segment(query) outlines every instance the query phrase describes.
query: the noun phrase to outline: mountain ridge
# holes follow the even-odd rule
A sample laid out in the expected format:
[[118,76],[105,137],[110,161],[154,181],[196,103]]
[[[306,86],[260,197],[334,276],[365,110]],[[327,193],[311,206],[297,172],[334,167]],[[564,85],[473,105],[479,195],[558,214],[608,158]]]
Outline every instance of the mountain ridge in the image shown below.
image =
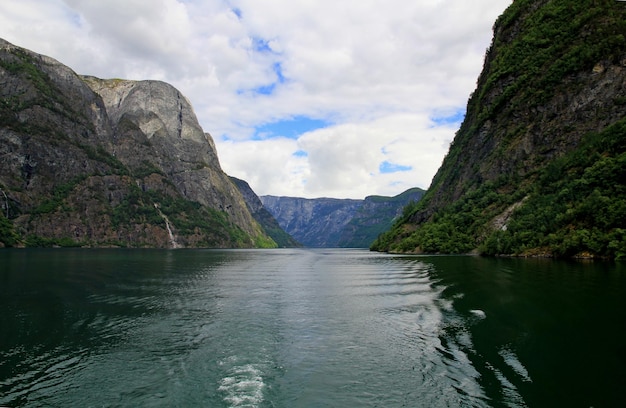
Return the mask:
[[402,213],[404,207],[410,203],[416,203],[425,192],[418,188],[412,188],[394,197],[376,196],[369,196],[364,199],[310,198],[286,197],[266,195],[259,197],[263,204],[274,217],[282,228],[299,242],[308,247],[352,247],[367,248],[379,234],[391,226],[393,220]]
[[203,131],[188,100],[171,85],[158,81],[109,80],[79,75],[58,61],[14,45],[0,39],[0,156],[0,186],[3,208],[0,218],[0,240],[4,246],[136,246],[159,247],[270,247],[277,246],[250,213],[241,192],[221,169],[211,136]]
[[247,205],[248,209],[252,215],[264,229],[271,238],[276,242],[279,247],[301,247],[302,245],[298,242],[282,228],[274,217],[264,206],[261,200],[252,189],[246,181],[230,176],[230,178],[241,192]]

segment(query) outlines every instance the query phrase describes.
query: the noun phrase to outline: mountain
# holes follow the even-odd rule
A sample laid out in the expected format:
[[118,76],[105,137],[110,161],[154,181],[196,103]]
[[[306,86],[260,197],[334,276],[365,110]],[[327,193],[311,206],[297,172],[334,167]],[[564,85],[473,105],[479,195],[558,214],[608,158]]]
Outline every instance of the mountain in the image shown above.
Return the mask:
[[390,228],[396,218],[400,216],[405,208],[412,208],[424,195],[425,191],[419,188],[412,188],[396,196],[392,197],[374,195],[366,197],[351,218],[343,228],[336,244],[337,247],[368,248],[379,235]]
[[420,199],[425,191],[414,187],[395,197],[371,196],[367,197],[363,200],[347,199],[321,198],[312,199],[288,197],[280,197],[267,195],[260,198],[264,206],[276,219],[281,227],[299,242],[308,247],[368,247],[379,234],[390,227],[394,218],[401,214],[403,207]]
[[250,213],[239,189],[221,169],[211,135],[202,130],[188,100],[170,84],[157,81],[106,80],[78,75],[58,61],[0,40],[0,201],[2,208],[0,219],[0,242],[5,246],[51,246],[210,247],[263,247],[276,245]]
[[300,247],[303,246],[290,235],[282,229],[277,221],[271,213],[266,209],[258,196],[254,192],[246,181],[230,176],[230,179],[238,188],[242,194],[246,203],[248,209],[252,215],[272,239],[276,242],[279,247],[286,248]]
[[467,106],[467,114],[425,196],[419,205],[409,211],[372,245],[373,250],[399,252],[455,253],[476,252],[493,255],[577,257],[626,257],[626,62],[626,3],[610,0],[517,0],[495,21],[493,42],[486,55],[483,70]]
[[275,217],[281,227],[289,234],[306,247],[335,247],[344,226],[351,220],[362,201],[360,200],[325,198],[311,199],[288,197],[280,197],[268,195],[260,197],[264,207]]

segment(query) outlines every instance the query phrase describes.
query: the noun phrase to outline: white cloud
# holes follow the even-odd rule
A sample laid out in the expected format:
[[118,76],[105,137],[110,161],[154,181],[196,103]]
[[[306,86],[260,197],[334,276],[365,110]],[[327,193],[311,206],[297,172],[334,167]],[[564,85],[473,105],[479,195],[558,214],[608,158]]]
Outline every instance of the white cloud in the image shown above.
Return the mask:
[[264,191],[268,194],[279,195],[298,195],[293,192],[302,192],[307,177],[310,171],[306,157],[302,157],[295,154],[299,149],[297,140],[282,138],[275,138],[270,140],[260,141],[251,140],[239,142],[225,141],[217,147],[221,162],[228,161],[235,170],[229,174],[247,181],[256,190]]
[[[0,3],[0,37],[19,45],[56,58],[78,72],[103,77],[166,80],[181,90],[191,100],[203,128],[214,136],[224,171],[247,180],[258,194],[353,197],[375,194],[395,195],[412,186],[426,188],[444,156],[457,127],[428,121],[432,117],[463,110],[481,69],[485,50],[491,39],[491,26],[512,0],[413,0],[364,0],[359,2],[266,0],[63,0],[7,0]],[[292,139],[278,137],[255,141],[255,127],[295,117],[309,117],[335,124]],[[410,171],[380,172],[384,161]]]
[[[264,141],[224,142],[217,148],[220,158],[235,164],[236,172],[231,175],[247,180],[259,190],[275,195],[288,195],[304,197],[324,197],[357,198],[372,194],[393,195],[412,187],[428,185],[432,176],[439,166],[454,133],[454,128],[449,126],[434,127],[434,123],[425,115],[397,114],[372,121],[338,125],[308,132],[297,139],[277,138]],[[379,172],[383,161],[409,170],[388,173]],[[306,156],[299,155],[298,152],[306,152]],[[267,157],[273,158],[269,163]]]

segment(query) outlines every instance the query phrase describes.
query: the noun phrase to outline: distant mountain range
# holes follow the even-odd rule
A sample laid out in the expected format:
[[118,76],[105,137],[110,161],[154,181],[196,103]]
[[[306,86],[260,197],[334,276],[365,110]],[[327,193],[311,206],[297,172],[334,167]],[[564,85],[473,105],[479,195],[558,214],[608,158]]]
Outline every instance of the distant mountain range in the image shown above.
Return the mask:
[[379,234],[390,228],[395,218],[401,215],[405,206],[416,203],[424,195],[424,190],[417,188],[412,188],[394,197],[374,196],[369,196],[362,200],[348,199],[320,198],[311,199],[265,195],[259,197],[264,207],[271,213],[285,231],[303,245],[307,247],[344,247],[365,248],[369,247]]
[[299,247],[303,246],[290,235],[282,229],[277,221],[267,209],[263,205],[260,199],[246,181],[234,177],[230,177],[231,181],[236,185],[242,194],[249,210],[251,214],[260,224],[271,238],[276,242],[279,247]]

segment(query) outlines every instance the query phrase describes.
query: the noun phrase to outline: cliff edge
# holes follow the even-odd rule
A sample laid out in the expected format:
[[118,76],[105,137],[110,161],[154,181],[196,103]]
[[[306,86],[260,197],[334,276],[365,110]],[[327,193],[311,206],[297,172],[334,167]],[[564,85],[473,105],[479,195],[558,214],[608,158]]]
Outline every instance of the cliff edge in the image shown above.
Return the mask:
[[617,257],[626,256],[624,191],[626,123],[626,3],[610,0],[583,0],[575,2],[560,0],[516,0],[495,23],[493,41],[486,54],[484,66],[475,90],[468,102],[466,116],[443,162],[420,205],[400,220],[371,246],[372,250],[427,253],[477,253],[534,256],[580,256]]
[[40,245],[160,247],[254,247],[277,246],[250,213],[241,192],[221,169],[211,135],[203,132],[188,100],[170,84],[157,81],[106,80],[78,75],[58,61],[0,40],[0,202],[2,209],[0,220],[0,240],[5,246]]

